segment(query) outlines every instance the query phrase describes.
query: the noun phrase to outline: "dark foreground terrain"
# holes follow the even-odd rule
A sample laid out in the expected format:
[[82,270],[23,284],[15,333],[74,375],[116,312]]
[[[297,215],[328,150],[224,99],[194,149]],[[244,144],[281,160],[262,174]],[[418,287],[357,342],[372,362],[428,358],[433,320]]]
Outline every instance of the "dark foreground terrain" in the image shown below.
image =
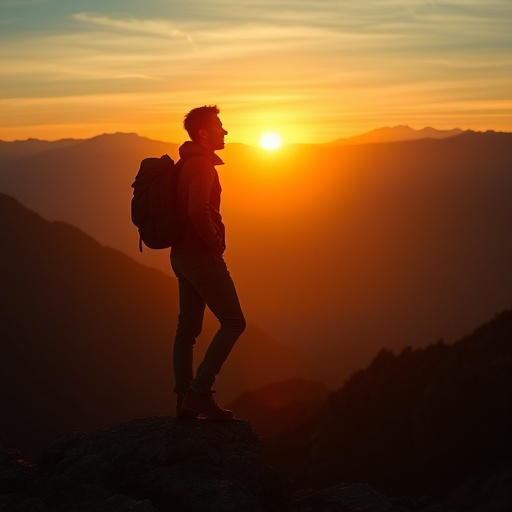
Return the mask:
[[239,420],[227,423],[207,421],[182,421],[166,417],[137,419],[107,429],[84,433],[73,433],[56,439],[43,454],[38,465],[30,465],[17,458],[16,453],[3,449],[0,453],[0,512],[66,512],[70,511],[127,512],[185,511],[190,512],[287,512],[333,511],[356,512],[438,512],[443,509],[427,497],[388,498],[365,484],[339,484],[328,489],[292,491],[292,483],[282,474],[261,462],[260,440],[248,422]]

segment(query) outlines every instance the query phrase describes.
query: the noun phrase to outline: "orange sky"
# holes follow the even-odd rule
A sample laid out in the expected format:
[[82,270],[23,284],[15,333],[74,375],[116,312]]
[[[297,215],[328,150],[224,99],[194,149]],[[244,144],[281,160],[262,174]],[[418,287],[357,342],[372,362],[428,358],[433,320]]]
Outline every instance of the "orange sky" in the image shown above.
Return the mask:
[[259,1],[237,0],[191,0],[186,2],[109,0],[0,0],[0,98],[0,139],[89,137],[106,132],[134,132],[156,139],[179,142],[185,138],[181,123],[184,113],[197,105],[218,103],[223,121],[230,133],[227,141],[256,144],[262,132],[272,130],[281,134],[284,142],[327,142],[385,126],[406,124],[416,128],[430,127],[512,131],[512,3],[507,0],[365,0],[354,2],[331,0]]

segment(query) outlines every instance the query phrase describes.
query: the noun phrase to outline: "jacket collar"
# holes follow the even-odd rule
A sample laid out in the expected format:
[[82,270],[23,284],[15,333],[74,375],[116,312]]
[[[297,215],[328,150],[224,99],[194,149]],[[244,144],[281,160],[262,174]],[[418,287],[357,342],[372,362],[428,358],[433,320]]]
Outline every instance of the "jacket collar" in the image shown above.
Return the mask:
[[184,158],[192,156],[203,156],[210,160],[213,165],[221,165],[225,163],[212,151],[198,144],[191,141],[185,141],[179,149],[180,158]]

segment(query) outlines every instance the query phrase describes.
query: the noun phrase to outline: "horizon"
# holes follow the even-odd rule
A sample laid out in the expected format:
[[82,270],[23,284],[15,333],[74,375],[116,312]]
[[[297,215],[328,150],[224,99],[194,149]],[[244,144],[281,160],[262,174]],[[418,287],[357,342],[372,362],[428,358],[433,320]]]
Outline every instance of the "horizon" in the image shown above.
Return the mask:
[[[431,126],[425,126],[422,128],[414,128],[408,125],[400,124],[399,125],[378,127],[362,133],[357,133],[347,137],[338,137],[332,140],[321,142],[283,142],[282,146],[309,145],[327,146],[338,142],[345,141],[349,142],[353,139],[357,139],[388,130],[408,129],[413,133],[419,134],[424,131],[431,130],[440,134],[447,134],[442,138],[447,138],[469,132],[476,133],[498,133],[507,134],[512,133],[512,131],[491,129],[479,130],[470,128],[464,129],[457,127],[441,129]],[[104,136],[127,135],[132,135],[155,142],[160,142],[168,144],[180,145],[184,140],[188,140],[186,133],[180,141],[169,140],[153,138],[143,134],[135,132],[114,131],[110,132],[97,133],[88,137],[80,137],[70,136],[54,139],[44,139],[32,136],[22,139],[16,139],[8,140],[0,138],[0,142],[6,143],[35,141],[51,143],[68,140],[80,142]],[[226,146],[231,145],[243,145],[255,147],[261,147],[257,140],[252,142],[226,141]],[[460,131],[460,133],[448,135],[448,132],[453,132]],[[408,139],[393,139],[393,141],[399,141]],[[424,138],[430,138],[427,134]],[[385,140],[380,142],[391,142]]]
[[182,140],[182,117],[192,108],[204,104],[218,104],[223,122],[236,143],[253,144],[267,131],[279,134],[284,144],[305,143],[322,144],[368,132],[376,126],[435,126],[440,129],[512,131],[512,65],[510,60],[512,3],[494,0],[482,4],[469,0],[451,0],[444,2],[383,2],[369,0],[363,3],[313,2],[261,2],[192,0],[185,5],[157,1],[144,4],[114,0],[106,3],[96,0],[69,2],[62,0],[0,1],[1,35],[0,70],[2,121],[1,140],[61,140],[70,136],[85,139],[100,133],[136,133],[154,140]]

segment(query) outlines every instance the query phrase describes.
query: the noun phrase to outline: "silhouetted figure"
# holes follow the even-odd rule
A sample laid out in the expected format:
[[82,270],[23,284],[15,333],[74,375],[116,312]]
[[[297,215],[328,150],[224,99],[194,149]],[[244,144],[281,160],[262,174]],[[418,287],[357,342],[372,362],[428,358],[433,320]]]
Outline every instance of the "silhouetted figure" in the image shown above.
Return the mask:
[[[177,417],[196,417],[204,415],[214,419],[231,420],[233,413],[218,406],[213,399],[212,389],[215,379],[236,341],[244,330],[246,325],[235,287],[223,257],[225,246],[225,230],[220,213],[221,187],[215,166],[224,164],[214,151],[224,149],[224,138],[227,133],[218,117],[219,109],[215,106],[204,106],[191,110],[185,117],[184,126],[191,140],[184,143],[179,149],[180,157],[185,160],[181,170],[178,189],[182,203],[181,207],[185,221],[183,234],[171,250],[171,265],[178,280],[180,309],[174,347],[175,391],[177,395]],[[193,351],[196,340],[202,329],[205,306],[209,308],[220,322],[220,327],[211,342],[194,378],[193,371]]]

